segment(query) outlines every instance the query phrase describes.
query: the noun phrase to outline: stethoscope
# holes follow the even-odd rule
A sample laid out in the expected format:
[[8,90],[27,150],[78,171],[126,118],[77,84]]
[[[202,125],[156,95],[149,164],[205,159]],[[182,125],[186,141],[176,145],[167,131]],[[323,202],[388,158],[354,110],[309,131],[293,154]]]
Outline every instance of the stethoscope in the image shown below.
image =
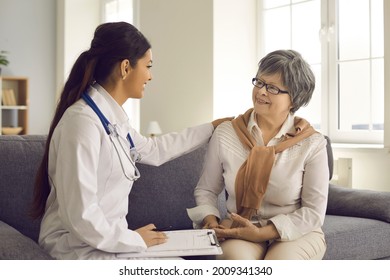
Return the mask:
[[[121,167],[124,174],[127,179],[131,181],[135,181],[140,177],[140,173],[138,169],[134,163],[141,161],[141,154],[137,152],[133,141],[129,132],[126,137],[130,145],[130,153],[128,154],[122,144],[119,138],[120,136],[117,130],[116,125],[111,124],[98,107],[91,97],[87,93],[83,93],[82,96],[83,100],[89,105],[99,118],[114,147],[119,158]],[[134,175],[128,175],[125,170],[119,151],[112,137],[115,137],[121,148],[124,153],[135,170]]]

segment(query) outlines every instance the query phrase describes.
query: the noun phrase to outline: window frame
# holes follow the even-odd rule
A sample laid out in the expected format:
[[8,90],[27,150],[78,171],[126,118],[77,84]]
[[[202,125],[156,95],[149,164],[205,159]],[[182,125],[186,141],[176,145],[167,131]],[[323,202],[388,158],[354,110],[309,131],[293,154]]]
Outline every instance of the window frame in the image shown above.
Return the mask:
[[343,131],[338,128],[339,116],[339,94],[338,89],[339,85],[338,80],[338,64],[337,59],[338,33],[337,2],[339,0],[330,0],[326,1],[322,0],[326,5],[327,1],[328,27],[328,61],[327,65],[329,66],[328,72],[329,74],[327,83],[329,86],[328,91],[323,91],[328,93],[329,97],[328,110],[327,108],[329,122],[327,129],[329,137],[335,141],[340,143],[361,144],[383,144],[384,132],[383,130],[371,130],[373,131],[363,130]]
[[[390,131],[385,130],[390,127],[390,111],[390,82],[384,78],[384,106],[385,106],[383,123],[384,125],[384,130],[375,130],[369,131],[365,130],[343,131],[338,129],[339,115],[339,107],[337,59],[337,12],[336,8],[337,4],[337,0],[320,0],[321,14],[321,28],[319,31],[319,36],[321,40],[321,78],[322,82],[321,87],[321,132],[329,136],[333,142],[353,144],[377,144],[386,146],[390,146]],[[389,1],[383,0],[384,10],[384,77],[388,76],[390,72],[389,57],[389,50],[386,51],[390,46],[389,42],[390,38],[389,31],[390,11],[390,5]],[[257,27],[258,41],[262,43],[264,36],[262,33],[262,21],[261,17],[263,11],[262,0],[258,0],[258,17]],[[258,50],[259,57],[263,57],[265,54],[264,46],[259,43]],[[292,1],[285,6],[294,4]]]

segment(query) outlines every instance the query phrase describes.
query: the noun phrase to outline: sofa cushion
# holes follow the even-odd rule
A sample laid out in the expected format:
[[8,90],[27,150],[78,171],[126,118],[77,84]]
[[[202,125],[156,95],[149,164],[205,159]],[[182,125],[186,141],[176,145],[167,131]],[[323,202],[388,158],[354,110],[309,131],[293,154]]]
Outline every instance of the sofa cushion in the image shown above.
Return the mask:
[[390,223],[390,192],[380,192],[376,191],[352,189],[333,185],[330,185],[328,199],[327,214],[357,217],[376,219]]
[[363,218],[326,215],[323,228],[327,245],[327,250],[323,259],[330,259],[339,260],[343,259],[350,260],[365,260],[386,258],[390,256],[390,224],[382,221]]
[[40,221],[32,219],[28,214],[32,203],[34,179],[39,164],[42,159],[46,137],[42,135],[14,135],[10,136],[2,136],[0,139],[0,204],[0,220],[3,221],[34,240],[37,241],[39,232]]
[[18,231],[7,224],[1,221],[0,222],[0,259],[5,260],[47,260],[53,258],[40,248],[36,242],[22,234]]
[[140,172],[141,176],[134,184],[131,192],[129,196],[129,211],[127,217],[128,224],[130,229],[136,229],[153,222],[157,227],[162,227],[171,226],[175,229],[188,229],[192,228],[192,222],[188,217],[186,209],[195,206],[195,201],[193,193],[199,179],[203,164],[203,160],[207,145],[205,145],[190,153],[166,163],[158,167],[141,164],[137,165]]

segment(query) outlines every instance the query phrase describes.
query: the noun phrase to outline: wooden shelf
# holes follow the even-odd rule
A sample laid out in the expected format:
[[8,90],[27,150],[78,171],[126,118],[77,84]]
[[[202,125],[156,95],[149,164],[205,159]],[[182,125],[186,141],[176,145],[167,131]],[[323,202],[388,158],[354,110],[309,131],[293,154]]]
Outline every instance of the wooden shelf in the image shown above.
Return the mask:
[[15,131],[21,131],[16,134],[28,134],[28,119],[29,99],[28,78],[22,77],[0,76],[0,89],[1,87],[0,96],[0,126],[1,124],[0,134],[3,134],[4,131],[12,131],[12,129],[2,129],[5,128],[17,128],[19,127],[23,129],[15,129]]
[[23,110],[27,110],[28,108],[28,107],[24,105],[20,105],[6,106],[2,105],[2,109],[4,110],[8,110],[6,109],[10,110],[14,109]]

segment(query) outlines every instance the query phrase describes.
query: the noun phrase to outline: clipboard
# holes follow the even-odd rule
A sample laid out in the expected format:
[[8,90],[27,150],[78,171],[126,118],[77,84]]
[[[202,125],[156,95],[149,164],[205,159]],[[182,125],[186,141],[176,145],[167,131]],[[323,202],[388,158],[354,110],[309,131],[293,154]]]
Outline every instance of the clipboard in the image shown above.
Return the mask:
[[119,258],[140,257],[176,257],[185,256],[208,255],[218,255],[222,254],[222,250],[220,246],[214,230],[210,229],[195,229],[193,230],[184,230],[164,231],[168,238],[166,243],[161,244],[149,247],[144,252],[118,253],[115,255]]

